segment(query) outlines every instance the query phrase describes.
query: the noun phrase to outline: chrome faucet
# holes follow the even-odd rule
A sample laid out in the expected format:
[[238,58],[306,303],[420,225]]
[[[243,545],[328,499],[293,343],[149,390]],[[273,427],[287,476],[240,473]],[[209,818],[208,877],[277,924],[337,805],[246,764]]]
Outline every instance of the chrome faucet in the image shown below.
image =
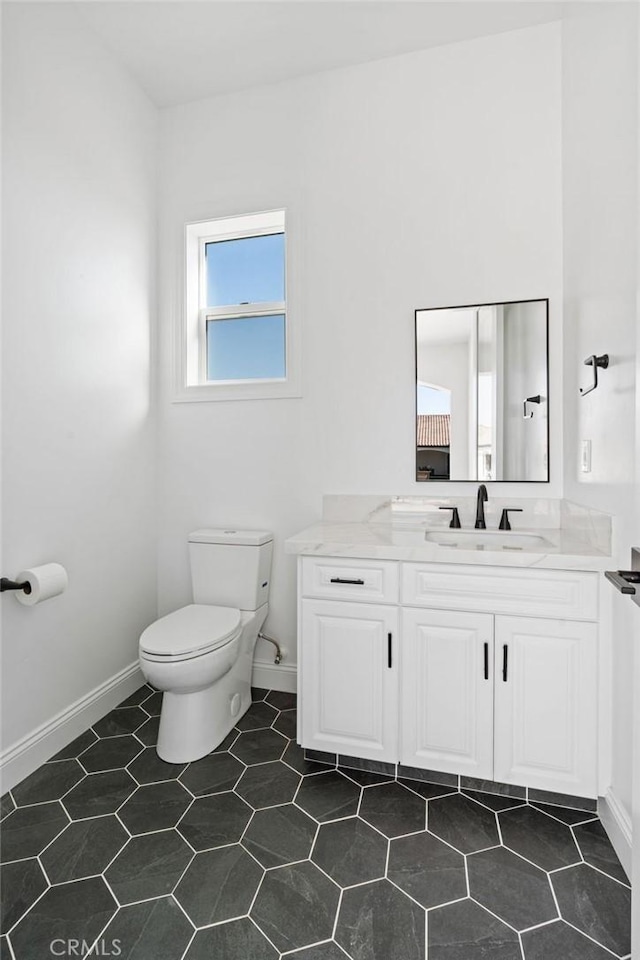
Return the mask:
[[475,525],[475,529],[486,529],[486,525],[484,513],[484,503],[488,501],[488,495],[486,487],[484,484],[480,484],[477,494],[477,505]]

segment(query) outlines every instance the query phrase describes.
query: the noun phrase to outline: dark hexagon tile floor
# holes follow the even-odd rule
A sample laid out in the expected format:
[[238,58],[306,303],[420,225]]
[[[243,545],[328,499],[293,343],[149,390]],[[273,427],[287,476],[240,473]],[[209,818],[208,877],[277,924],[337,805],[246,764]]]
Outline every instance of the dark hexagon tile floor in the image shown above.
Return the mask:
[[221,848],[196,854],[175,890],[176,898],[194,925],[200,927],[246,915],[250,908],[263,876],[263,868],[238,844],[232,844]]
[[361,817],[387,837],[392,838],[421,831],[425,828],[426,805],[424,800],[398,783],[392,783],[368,787],[364,791],[359,813]]
[[53,938],[85,940],[107,950],[116,940],[122,960],[603,960],[630,956],[630,890],[626,876],[596,815],[584,802],[563,808],[561,796],[519,790],[515,799],[494,784],[465,779],[460,791],[453,776],[402,768],[400,780],[385,768],[373,772],[360,768],[357,759],[323,754],[308,760],[295,741],[296,695],[253,689],[253,706],[220,745],[205,758],[188,765],[164,764],[155,751],[162,694],[144,685],[1,799],[0,880],[3,886],[1,960],[33,960],[48,956]]
[[292,801],[300,783],[301,777],[288,766],[280,761],[274,761],[246,768],[234,790],[249,804],[255,809],[274,806]]
[[128,831],[133,835],[162,830],[174,827],[188,808],[193,802],[193,797],[180,783],[174,780],[161,782],[140,786],[118,810],[118,816]]
[[52,764],[46,763],[39,768],[12,790],[13,799],[18,807],[48,801],[58,800],[80,781],[85,777],[85,771],[76,759],[71,759]]
[[263,867],[270,868],[304,860],[309,857],[318,828],[318,823],[293,804],[284,805],[261,810],[255,813],[242,839],[243,845]]
[[430,833],[425,832],[391,840],[387,877],[426,909],[463,898],[467,895],[467,884],[464,856]]
[[580,862],[581,858],[570,827],[529,806],[523,806],[498,814],[503,840],[506,846],[548,872]]
[[194,850],[200,852],[226,845],[240,840],[253,813],[252,808],[233,792],[226,792],[196,799],[179,822],[177,829]]
[[40,861],[51,883],[56,884],[101,874],[129,840],[129,835],[114,814],[72,822],[47,848],[40,856]]
[[344,887],[384,877],[387,858],[388,843],[384,837],[372,827],[358,817],[322,824],[318,832],[311,859],[340,886]]
[[193,851],[179,834],[173,830],[167,830],[156,833],[146,834],[132,838],[103,874],[121,906],[146,899],[167,895],[173,891],[181,876],[193,858]]
[[361,794],[361,788],[336,770],[332,770],[311,776],[304,777],[296,796],[296,804],[310,815],[320,822],[342,819],[356,814]]
[[336,931],[336,940],[354,960],[423,960],[425,953],[425,925],[424,910],[386,879],[382,879],[372,883],[350,888],[343,893]]
[[333,930],[341,889],[312,863],[305,861],[300,863],[276,868],[268,872],[265,876],[251,911],[251,917],[281,953],[307,946],[329,938]]
[[[429,913],[428,930],[428,960],[523,960],[517,932],[472,900],[466,899],[458,902],[440,907]],[[545,960],[566,960],[562,955],[554,955],[551,951]]]
[[193,927],[175,900],[171,897],[150,900],[122,907],[114,917],[100,938],[100,948],[111,949],[113,954],[115,941],[118,942],[120,960],[174,960],[182,956],[193,935]]
[[518,931],[542,924],[558,917],[548,876],[545,872],[504,847],[497,847],[469,856],[467,860],[470,894],[478,902]]

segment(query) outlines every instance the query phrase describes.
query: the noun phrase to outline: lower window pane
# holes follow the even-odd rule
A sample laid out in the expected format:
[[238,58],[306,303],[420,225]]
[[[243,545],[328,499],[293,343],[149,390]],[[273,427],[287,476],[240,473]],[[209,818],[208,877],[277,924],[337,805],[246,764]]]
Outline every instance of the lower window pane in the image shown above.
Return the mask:
[[281,314],[272,316],[261,316],[207,321],[207,379],[211,381],[284,378],[286,374],[285,349],[285,316]]

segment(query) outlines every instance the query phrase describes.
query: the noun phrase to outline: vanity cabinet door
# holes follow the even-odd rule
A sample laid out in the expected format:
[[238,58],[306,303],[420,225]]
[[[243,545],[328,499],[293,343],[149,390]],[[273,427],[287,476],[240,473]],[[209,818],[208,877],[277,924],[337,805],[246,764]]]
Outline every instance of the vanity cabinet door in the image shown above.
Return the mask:
[[304,747],[380,761],[397,762],[398,660],[398,610],[392,606],[306,599],[302,601],[301,726],[301,742]]
[[597,626],[589,623],[497,616],[495,628],[495,742],[494,775],[495,780],[576,795],[595,796],[597,792]]
[[493,775],[493,620],[491,615],[405,608],[402,615],[401,750],[401,763],[410,766],[491,779]]

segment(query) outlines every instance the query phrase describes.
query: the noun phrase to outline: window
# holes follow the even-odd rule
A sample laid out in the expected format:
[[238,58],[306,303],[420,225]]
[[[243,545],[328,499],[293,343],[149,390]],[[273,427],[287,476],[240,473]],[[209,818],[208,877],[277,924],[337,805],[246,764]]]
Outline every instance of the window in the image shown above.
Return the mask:
[[287,305],[285,212],[281,210],[188,224],[186,231],[185,316],[179,352],[177,400],[196,400],[263,399],[299,395],[297,380],[297,343]]

